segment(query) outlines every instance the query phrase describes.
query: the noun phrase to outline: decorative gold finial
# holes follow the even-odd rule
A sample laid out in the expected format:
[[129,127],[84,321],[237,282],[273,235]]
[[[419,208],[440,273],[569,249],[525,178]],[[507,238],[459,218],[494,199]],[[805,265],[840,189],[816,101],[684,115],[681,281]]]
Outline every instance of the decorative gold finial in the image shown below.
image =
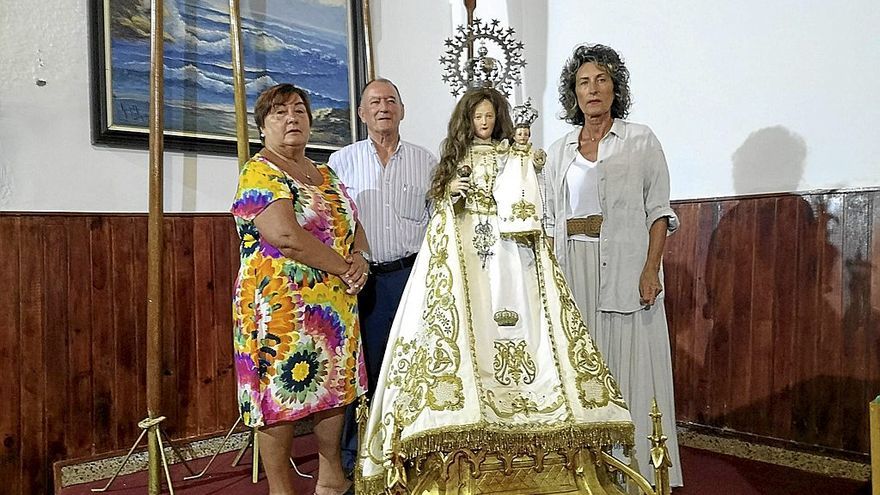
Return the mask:
[[667,436],[663,434],[661,419],[662,419],[662,414],[659,409],[656,398],[653,398],[650,416],[652,419],[653,432],[648,438],[652,446],[650,450],[650,462],[654,469],[654,479],[657,495],[670,495],[671,491],[668,469],[672,464],[666,444]]
[[386,472],[386,495],[409,495],[407,484],[407,477],[405,465],[402,454],[400,452],[400,440],[403,428],[399,421],[395,421],[395,428],[392,435],[391,448],[389,459],[391,465],[390,469]]

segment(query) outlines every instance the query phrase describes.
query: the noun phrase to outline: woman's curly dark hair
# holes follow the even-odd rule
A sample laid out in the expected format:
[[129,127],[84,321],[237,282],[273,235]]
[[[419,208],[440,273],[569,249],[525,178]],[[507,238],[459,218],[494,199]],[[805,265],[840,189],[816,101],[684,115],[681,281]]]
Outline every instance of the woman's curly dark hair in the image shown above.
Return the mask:
[[474,139],[474,132],[473,119],[476,107],[483,101],[490,101],[495,111],[495,123],[491,137],[492,141],[499,141],[503,139],[512,139],[514,132],[514,128],[507,99],[497,90],[490,88],[482,88],[467,91],[458,102],[450,118],[446,139],[441,144],[441,156],[439,164],[435,168],[429,193],[430,198],[437,201],[443,198],[446,193],[446,187],[455,176],[459,162],[467,155],[469,148]]
[[614,100],[610,111],[612,118],[624,118],[628,115],[631,104],[631,97],[629,85],[629,71],[620,55],[612,48],[599,44],[584,44],[576,47],[572,55],[566,62],[562,70],[559,80],[559,100],[563,108],[560,117],[568,123],[579,126],[585,124],[585,116],[578,104],[575,88],[577,70],[586,63],[594,63],[606,71],[612,80],[614,89]]

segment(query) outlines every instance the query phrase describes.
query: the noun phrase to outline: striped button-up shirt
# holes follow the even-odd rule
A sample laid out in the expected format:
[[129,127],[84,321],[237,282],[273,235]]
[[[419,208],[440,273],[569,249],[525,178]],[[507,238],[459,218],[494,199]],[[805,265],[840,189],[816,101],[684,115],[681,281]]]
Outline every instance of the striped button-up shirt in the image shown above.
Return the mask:
[[374,262],[382,263],[396,260],[418,252],[425,234],[429,218],[429,202],[427,196],[433,171],[438,161],[430,152],[419,146],[401,140],[386,166],[382,165],[373,142],[368,138],[345,147],[333,153],[329,159],[329,165],[341,179],[359,209],[359,217],[365,230]]

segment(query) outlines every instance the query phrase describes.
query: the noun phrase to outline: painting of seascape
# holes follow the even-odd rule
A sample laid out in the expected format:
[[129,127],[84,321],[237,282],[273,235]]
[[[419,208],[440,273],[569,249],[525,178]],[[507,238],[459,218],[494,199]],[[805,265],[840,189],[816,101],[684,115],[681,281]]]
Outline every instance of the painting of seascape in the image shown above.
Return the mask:
[[[289,82],[306,89],[310,96],[314,119],[311,142],[317,148],[332,150],[353,142],[355,135],[352,90],[359,81],[354,35],[351,0],[241,0],[242,37],[249,130],[252,141],[259,141],[252,113],[256,98],[262,90],[282,82]],[[228,0],[165,0],[164,83],[166,143],[176,138],[227,142],[234,150],[235,122]],[[150,57],[150,3],[142,0],[97,0],[103,3],[103,87],[105,132],[147,134],[148,124]]]

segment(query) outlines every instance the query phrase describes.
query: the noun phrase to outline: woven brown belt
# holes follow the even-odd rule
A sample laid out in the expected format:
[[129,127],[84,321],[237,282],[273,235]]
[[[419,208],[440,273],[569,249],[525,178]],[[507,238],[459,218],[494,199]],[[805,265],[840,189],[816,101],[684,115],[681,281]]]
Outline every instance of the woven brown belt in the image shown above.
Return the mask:
[[567,227],[568,235],[585,235],[588,237],[594,238],[599,237],[603,220],[602,215],[590,215],[584,218],[567,219]]

